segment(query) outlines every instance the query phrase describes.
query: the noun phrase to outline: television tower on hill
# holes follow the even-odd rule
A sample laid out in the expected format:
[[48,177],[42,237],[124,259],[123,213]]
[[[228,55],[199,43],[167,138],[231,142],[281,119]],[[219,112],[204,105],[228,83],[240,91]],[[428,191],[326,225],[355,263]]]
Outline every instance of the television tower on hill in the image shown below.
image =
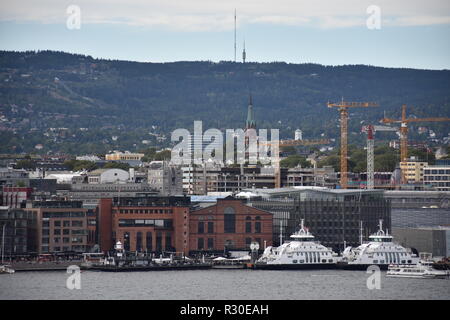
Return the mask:
[[247,62],[246,61],[246,56],[245,45],[245,41],[244,39],[244,43],[242,55],[243,63]]
[[236,21],[237,19],[236,14],[236,10],[235,8],[234,21],[234,62],[236,62]]

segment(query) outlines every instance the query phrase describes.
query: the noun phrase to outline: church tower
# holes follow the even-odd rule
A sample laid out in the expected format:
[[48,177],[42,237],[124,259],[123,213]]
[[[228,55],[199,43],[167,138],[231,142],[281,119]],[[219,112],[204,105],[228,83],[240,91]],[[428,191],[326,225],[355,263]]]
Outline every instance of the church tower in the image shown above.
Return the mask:
[[250,94],[249,98],[249,102],[247,116],[246,125],[246,129],[250,129],[251,128],[256,129],[256,121],[254,120],[253,109],[252,99],[252,95]]

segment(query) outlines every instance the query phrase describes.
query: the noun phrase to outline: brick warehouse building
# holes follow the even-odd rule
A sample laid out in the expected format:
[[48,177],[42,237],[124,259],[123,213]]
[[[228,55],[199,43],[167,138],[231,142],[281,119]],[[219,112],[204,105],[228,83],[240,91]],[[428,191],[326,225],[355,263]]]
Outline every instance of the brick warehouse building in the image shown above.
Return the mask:
[[191,212],[189,219],[189,246],[190,252],[212,251],[221,252],[225,250],[249,250],[250,243],[254,241],[259,243],[261,249],[272,244],[272,214],[266,211],[245,205],[243,200],[230,197],[217,200],[217,204]]
[[190,207],[190,198],[183,196],[160,197],[156,196],[151,196],[147,197],[118,197],[100,200],[98,211],[98,231],[100,250],[104,252],[112,250],[116,241],[121,241],[124,245],[125,251],[142,251],[153,252],[172,251],[188,253],[188,219]]

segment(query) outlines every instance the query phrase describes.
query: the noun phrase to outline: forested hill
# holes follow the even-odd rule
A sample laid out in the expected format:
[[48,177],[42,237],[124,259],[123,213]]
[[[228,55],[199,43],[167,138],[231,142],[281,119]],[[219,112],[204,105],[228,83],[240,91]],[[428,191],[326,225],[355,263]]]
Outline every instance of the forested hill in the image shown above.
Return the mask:
[[[32,52],[11,52],[1,51],[0,56],[0,152],[29,152],[38,144],[44,145],[42,152],[50,150],[76,153],[85,152],[102,152],[116,148],[133,150],[157,143],[161,145],[168,144],[168,140],[163,140],[162,134],[166,135],[176,128],[192,128],[194,120],[203,120],[203,128],[240,128],[245,124],[249,92],[253,95],[254,112],[258,128],[279,128],[283,138],[293,138],[294,129],[303,129],[304,138],[338,138],[338,112],[327,108],[326,101],[338,101],[342,98],[351,101],[374,101],[380,103],[378,108],[352,110],[349,125],[353,134],[349,136],[350,143],[362,142],[361,122],[377,124],[383,116],[398,118],[402,104],[409,105],[408,116],[425,117],[450,116],[450,71],[385,68],[361,65],[327,66],[312,64],[206,62],[144,63],[97,59],[87,56],[48,51]],[[415,130],[420,125],[435,130],[437,139],[448,135],[449,123],[423,123],[411,127],[411,139],[426,139]],[[68,128],[57,134],[48,128]]]

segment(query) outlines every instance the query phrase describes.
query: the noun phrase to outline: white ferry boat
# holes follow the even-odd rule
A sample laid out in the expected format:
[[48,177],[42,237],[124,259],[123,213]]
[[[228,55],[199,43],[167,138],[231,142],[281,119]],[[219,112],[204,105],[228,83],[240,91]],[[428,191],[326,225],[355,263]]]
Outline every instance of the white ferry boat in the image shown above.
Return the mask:
[[255,269],[330,269],[335,268],[339,258],[337,254],[333,252],[330,248],[327,248],[316,241],[314,237],[309,231],[304,229],[304,219],[301,220],[300,230],[290,236],[291,241],[287,241],[280,246],[275,248],[270,246],[265,249],[263,254],[258,260],[255,265]]
[[387,272],[386,276],[389,277],[412,278],[423,278],[427,279],[432,278],[437,278],[441,279],[445,278],[449,278],[449,271],[445,270],[437,270],[433,268],[433,261],[425,261],[421,260],[415,265],[390,265]]
[[348,247],[344,250],[342,260],[339,264],[340,267],[344,269],[357,270],[364,270],[371,265],[375,265],[379,267],[383,270],[387,270],[390,264],[415,265],[419,262],[419,257],[400,245],[393,242],[393,237],[389,235],[388,231],[384,232],[382,228],[382,220],[380,220],[379,227],[380,229],[374,234],[369,237],[369,241],[362,244],[356,248]]

